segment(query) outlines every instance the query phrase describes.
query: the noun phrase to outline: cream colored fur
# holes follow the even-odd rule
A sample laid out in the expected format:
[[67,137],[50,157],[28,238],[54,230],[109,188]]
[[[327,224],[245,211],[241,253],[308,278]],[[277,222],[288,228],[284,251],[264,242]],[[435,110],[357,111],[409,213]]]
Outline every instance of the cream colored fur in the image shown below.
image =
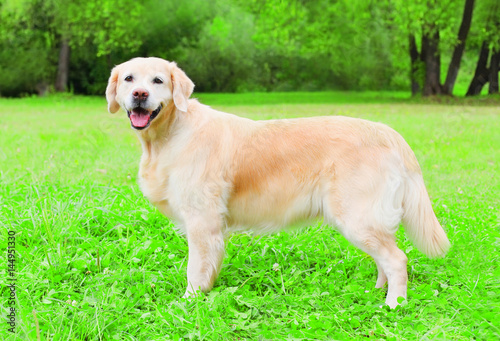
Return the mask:
[[[405,223],[406,232],[420,250],[431,257],[444,255],[450,244],[433,211],[415,155],[401,136],[386,125],[359,119],[338,116],[282,120],[254,121],[214,110],[190,98],[194,86],[187,76],[174,64],[158,58],[137,58],[119,65],[112,70],[106,94],[110,112],[115,112],[121,107],[128,111],[133,109],[132,92],[140,88],[149,92],[147,107],[152,111],[162,103],[162,110],[146,129],[136,131],[143,150],[139,173],[140,186],[144,194],[161,212],[177,221],[179,230],[187,236],[189,251],[186,297],[200,290],[206,292],[212,288],[220,269],[224,254],[224,237],[233,231],[247,229],[260,233],[276,231],[298,220],[322,217],[357,247],[374,257],[378,271],[377,288],[388,282],[387,305],[396,307],[398,297],[407,298],[407,257],[396,245],[394,235],[401,221]],[[154,77],[162,77],[163,84],[153,83]],[[133,75],[133,82],[123,80],[127,75]]]

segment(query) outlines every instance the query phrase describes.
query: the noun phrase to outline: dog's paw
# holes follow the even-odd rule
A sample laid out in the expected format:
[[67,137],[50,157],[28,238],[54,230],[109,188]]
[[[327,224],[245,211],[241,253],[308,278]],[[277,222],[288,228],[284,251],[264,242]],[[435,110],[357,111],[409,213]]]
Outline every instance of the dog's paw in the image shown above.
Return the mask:
[[186,291],[182,297],[184,299],[188,299],[194,297],[193,293],[192,293],[188,291]]
[[398,306],[403,306],[407,304],[407,299],[403,296],[399,296],[395,299],[389,299],[388,297],[385,303],[391,308],[389,309],[394,309]]
[[194,291],[187,289],[183,296],[181,297],[184,299],[191,300],[197,297],[204,297],[204,293],[201,291],[200,290]]

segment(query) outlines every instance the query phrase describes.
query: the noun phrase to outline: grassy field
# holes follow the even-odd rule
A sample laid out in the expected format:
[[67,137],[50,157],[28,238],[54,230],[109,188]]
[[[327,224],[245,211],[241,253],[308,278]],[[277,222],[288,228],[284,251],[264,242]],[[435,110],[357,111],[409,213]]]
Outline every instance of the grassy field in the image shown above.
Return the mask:
[[[71,340],[232,340],[339,339],[407,340],[424,339],[447,340],[491,340],[500,338],[500,227],[499,223],[500,183],[500,112],[498,105],[420,103],[406,100],[404,94],[296,93],[288,94],[199,95],[202,100],[218,109],[257,119],[321,115],[348,115],[386,123],[400,132],[413,148],[421,165],[434,208],[452,243],[451,250],[445,259],[430,260],[412,246],[402,231],[398,232],[400,247],[407,253],[409,280],[408,303],[393,310],[378,306],[384,301],[385,290],[375,289],[376,267],[372,259],[349,244],[331,227],[317,223],[299,230],[267,236],[245,234],[232,236],[227,242],[227,254],[222,271],[213,291],[205,297],[189,301],[180,298],[186,285],[187,242],[172,230],[173,224],[154,209],[140,193],[136,182],[140,152],[139,144],[123,112],[113,115],[107,113],[104,98],[60,97],[47,98],[0,99],[0,276],[1,340],[38,340]],[[11,308],[15,308],[15,335],[8,331]],[[10,302],[11,288],[15,288],[15,305]],[[7,258],[13,248],[15,257]]]

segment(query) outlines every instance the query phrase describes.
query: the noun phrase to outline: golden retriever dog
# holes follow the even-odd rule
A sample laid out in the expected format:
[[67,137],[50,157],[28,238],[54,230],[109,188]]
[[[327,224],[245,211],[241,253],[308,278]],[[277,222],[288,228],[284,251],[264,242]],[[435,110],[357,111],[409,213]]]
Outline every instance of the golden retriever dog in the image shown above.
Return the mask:
[[297,221],[323,217],[325,223],[332,225],[355,246],[372,256],[378,269],[377,289],[388,283],[386,303],[391,307],[398,306],[398,297],[407,298],[407,256],[397,246],[394,235],[402,221],[407,235],[422,252],[431,257],[444,256],[450,244],[434,213],[416,157],[404,139],[388,126],[359,119],[340,116],[256,121],[215,110],[190,98],[195,85],[176,64],[159,58],[136,58],[116,66],[112,71],[106,91],[109,112],[114,113],[123,107],[142,145],[139,178],[140,187],[145,196],[164,214],[178,223],[178,228],[187,238],[189,250],[186,297],[211,290],[224,258],[224,237],[231,232],[248,229],[259,233],[277,231]]

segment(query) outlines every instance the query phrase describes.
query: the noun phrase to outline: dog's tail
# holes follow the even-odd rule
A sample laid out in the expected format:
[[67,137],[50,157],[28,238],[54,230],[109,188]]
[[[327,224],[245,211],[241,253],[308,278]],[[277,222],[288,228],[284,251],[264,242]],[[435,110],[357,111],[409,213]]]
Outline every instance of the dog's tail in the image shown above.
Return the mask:
[[405,227],[406,234],[419,250],[430,257],[435,257],[444,256],[450,247],[450,243],[442,227],[438,221],[431,205],[431,202],[422,177],[420,173],[415,172],[409,177],[405,187],[405,192],[403,202],[404,212],[402,221]]

